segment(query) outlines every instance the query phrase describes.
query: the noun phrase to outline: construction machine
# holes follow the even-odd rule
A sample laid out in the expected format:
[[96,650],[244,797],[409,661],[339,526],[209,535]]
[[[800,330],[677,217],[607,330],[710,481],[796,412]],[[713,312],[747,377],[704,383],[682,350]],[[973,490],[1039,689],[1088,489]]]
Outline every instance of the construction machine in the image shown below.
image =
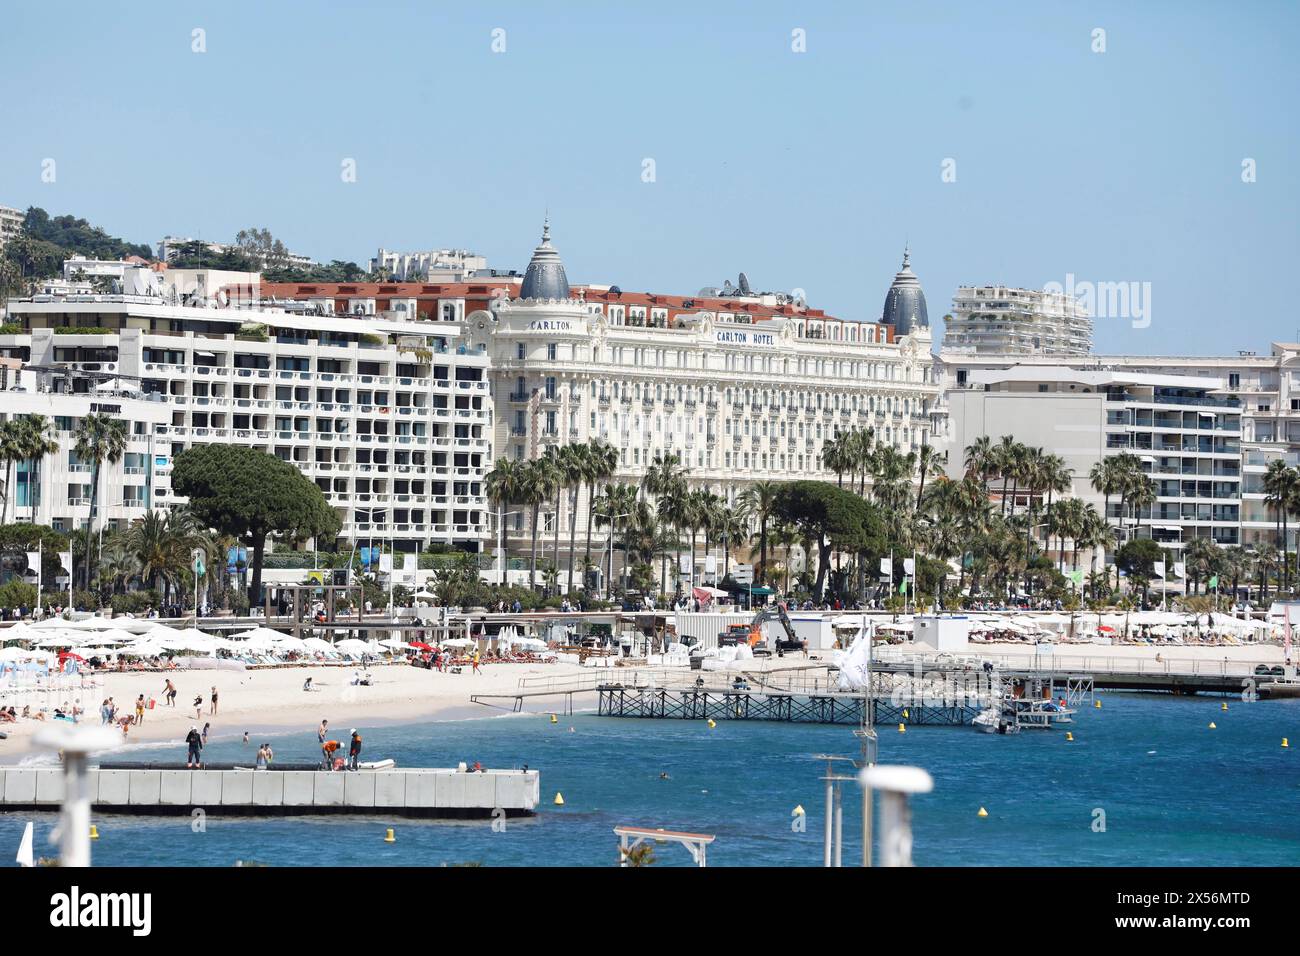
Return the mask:
[[[796,637],[793,627],[783,603],[761,608],[750,623],[730,625],[718,635],[719,646],[747,644],[756,656],[770,655],[774,646],[778,656],[782,656],[786,651],[794,651],[803,649],[803,642]],[[770,623],[779,623],[782,633],[776,633],[774,641],[768,642],[766,626]]]

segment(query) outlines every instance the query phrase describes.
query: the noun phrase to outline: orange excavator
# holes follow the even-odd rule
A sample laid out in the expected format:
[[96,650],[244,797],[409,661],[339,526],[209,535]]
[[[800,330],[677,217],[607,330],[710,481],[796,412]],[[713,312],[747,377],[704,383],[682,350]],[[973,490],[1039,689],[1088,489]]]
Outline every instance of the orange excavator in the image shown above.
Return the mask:
[[784,638],[778,636],[773,644],[779,657],[787,650],[800,650],[804,645],[796,636],[784,605],[778,604],[760,609],[749,624],[736,624],[730,625],[718,635],[719,646],[727,646],[747,644],[755,655],[769,655],[773,652],[768,642],[764,625],[770,622],[779,622],[784,632]]

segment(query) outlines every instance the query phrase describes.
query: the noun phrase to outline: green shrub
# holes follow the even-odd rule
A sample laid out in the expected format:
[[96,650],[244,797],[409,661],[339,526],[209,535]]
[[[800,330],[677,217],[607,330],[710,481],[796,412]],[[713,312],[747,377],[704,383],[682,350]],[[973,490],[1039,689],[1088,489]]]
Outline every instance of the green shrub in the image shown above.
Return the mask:
[[16,607],[33,608],[37,599],[37,592],[34,584],[29,584],[17,578],[12,578],[11,580],[0,586],[0,608],[6,609]]
[[13,323],[0,324],[0,335],[23,334],[23,329],[19,324]]
[[110,599],[110,605],[115,614],[139,614],[147,611],[150,607],[159,608],[161,601],[160,596],[156,590],[149,589],[113,595]]
[[115,330],[106,327],[90,326],[85,327],[77,326],[71,327],[56,327],[53,331],[55,335],[112,335],[117,334]]

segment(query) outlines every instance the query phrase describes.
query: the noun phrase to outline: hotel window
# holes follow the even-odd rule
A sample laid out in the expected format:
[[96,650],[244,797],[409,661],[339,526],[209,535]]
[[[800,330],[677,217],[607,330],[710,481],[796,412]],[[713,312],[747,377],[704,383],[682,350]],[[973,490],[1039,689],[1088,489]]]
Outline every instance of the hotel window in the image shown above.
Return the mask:
[[558,348],[556,343],[547,343],[547,357],[548,361],[556,361],[558,357]]
[[516,342],[516,356],[518,360],[524,360],[526,357],[526,347],[524,342]]

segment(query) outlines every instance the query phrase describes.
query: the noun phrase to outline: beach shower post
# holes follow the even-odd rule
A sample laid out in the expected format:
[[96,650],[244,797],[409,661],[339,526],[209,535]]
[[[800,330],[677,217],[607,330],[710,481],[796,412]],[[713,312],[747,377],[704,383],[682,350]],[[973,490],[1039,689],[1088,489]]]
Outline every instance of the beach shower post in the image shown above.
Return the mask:
[[933,788],[933,780],[929,773],[920,768],[904,766],[872,766],[861,771],[858,779],[863,787],[881,792],[880,833],[881,866],[906,867],[912,866],[912,842],[910,796],[917,793],[929,793]]
[[60,865],[66,867],[87,867],[91,865],[90,842],[90,823],[91,800],[88,789],[87,758],[90,753],[109,749],[121,743],[121,736],[106,728],[80,728],[58,721],[40,729],[32,739],[35,746],[56,751],[60,754],[64,772],[64,795],[56,833],[60,849]]

